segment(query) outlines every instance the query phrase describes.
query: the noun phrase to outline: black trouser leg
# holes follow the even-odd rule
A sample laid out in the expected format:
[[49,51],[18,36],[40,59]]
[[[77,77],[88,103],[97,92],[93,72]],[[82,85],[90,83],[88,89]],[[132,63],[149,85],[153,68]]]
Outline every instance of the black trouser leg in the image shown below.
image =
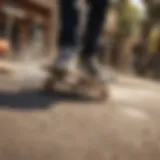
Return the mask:
[[75,46],[77,43],[77,35],[78,19],[78,11],[75,5],[76,1],[77,0],[59,0],[60,14],[60,30],[59,45],[62,46]]
[[100,35],[101,29],[102,29],[105,18],[105,14],[107,10],[109,5],[109,1],[107,0],[87,0],[88,4],[90,7],[90,12],[89,12],[87,24],[83,39],[83,46],[81,54],[81,56],[83,59],[90,58],[94,53],[95,55],[98,44],[98,39]]

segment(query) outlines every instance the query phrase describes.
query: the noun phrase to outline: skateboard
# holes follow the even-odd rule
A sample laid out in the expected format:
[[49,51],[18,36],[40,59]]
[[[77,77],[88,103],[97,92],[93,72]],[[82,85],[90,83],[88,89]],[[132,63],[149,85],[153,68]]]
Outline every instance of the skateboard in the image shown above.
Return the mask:
[[[49,71],[49,75],[51,75],[47,78],[43,87],[43,89],[45,92],[49,92],[58,91],[68,93],[73,93],[80,96],[90,99],[98,100],[103,101],[108,99],[109,97],[109,90],[107,85],[106,84],[87,76],[83,76],[80,74],[71,72],[67,72],[63,70],[52,69]],[[74,81],[71,80],[71,77],[73,77]]]

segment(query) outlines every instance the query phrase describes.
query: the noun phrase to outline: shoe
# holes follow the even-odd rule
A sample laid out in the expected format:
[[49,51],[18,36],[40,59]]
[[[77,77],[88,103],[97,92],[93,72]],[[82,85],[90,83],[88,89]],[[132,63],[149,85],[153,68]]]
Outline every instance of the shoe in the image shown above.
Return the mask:
[[91,58],[89,59],[81,59],[79,64],[79,68],[83,76],[90,78],[96,81],[98,80],[100,82],[105,82],[106,78],[105,79],[105,75],[102,70],[102,66],[98,63],[99,62],[95,60],[97,59]]
[[[106,84],[107,79],[106,79],[105,75],[106,75],[104,71],[103,73],[102,67],[98,61],[96,61],[96,59],[89,58],[91,59],[79,59],[77,66],[78,68],[79,66],[78,71],[80,71],[80,76],[77,87],[77,91],[80,90],[82,91],[82,95],[86,94],[89,98],[93,98],[97,100],[103,101],[108,99],[109,95],[109,90]],[[78,88],[79,87],[81,88]]]
[[76,50],[72,47],[62,47],[64,48],[60,48],[58,55],[55,60],[54,65],[54,67],[53,68],[57,70],[66,72],[70,70],[74,67],[74,59]]

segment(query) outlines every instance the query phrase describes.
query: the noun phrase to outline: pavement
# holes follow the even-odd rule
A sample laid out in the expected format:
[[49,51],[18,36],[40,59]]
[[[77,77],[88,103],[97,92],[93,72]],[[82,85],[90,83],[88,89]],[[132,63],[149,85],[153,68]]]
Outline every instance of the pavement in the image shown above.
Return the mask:
[[133,77],[120,74],[117,74],[117,81],[110,84],[109,88],[110,88],[111,95],[108,101],[104,102],[88,101],[72,94],[59,93],[45,94],[38,91],[42,86],[47,75],[47,73],[41,68],[39,63],[26,62],[24,63],[19,63],[14,70],[14,74],[8,75],[0,75],[0,150],[0,160],[87,160],[160,160],[160,84],[151,81]]

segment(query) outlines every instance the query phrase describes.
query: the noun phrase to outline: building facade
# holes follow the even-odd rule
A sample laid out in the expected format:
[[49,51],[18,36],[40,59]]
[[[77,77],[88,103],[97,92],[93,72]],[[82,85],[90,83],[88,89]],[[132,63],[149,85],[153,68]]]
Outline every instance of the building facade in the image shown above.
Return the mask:
[[54,15],[53,9],[53,5],[46,0],[46,1],[42,0],[0,0],[0,39],[6,39],[10,42],[11,50],[14,52],[18,52],[21,48],[21,47],[30,43],[32,43],[32,41],[36,41],[41,38],[41,42],[42,40],[44,44],[44,49],[48,50],[49,49],[52,42],[53,42],[52,38],[53,34],[53,13]]

